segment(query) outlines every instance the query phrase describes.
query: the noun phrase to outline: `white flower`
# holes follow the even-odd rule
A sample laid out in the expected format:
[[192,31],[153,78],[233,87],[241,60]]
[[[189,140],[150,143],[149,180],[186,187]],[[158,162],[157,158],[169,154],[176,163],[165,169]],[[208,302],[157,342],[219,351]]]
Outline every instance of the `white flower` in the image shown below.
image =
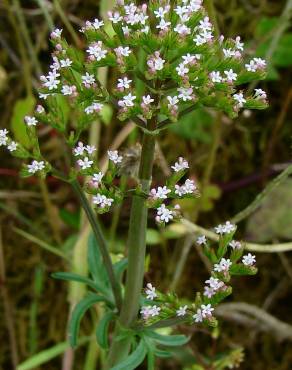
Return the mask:
[[37,105],[36,110],[37,113],[40,114],[45,113],[45,110],[43,106],[41,105]]
[[186,67],[184,63],[179,64],[176,68],[176,72],[177,70],[178,75],[182,77],[189,72],[189,68]]
[[195,62],[197,60],[195,59],[200,59],[196,57],[198,56],[196,55],[192,55],[188,53],[189,54],[187,54],[183,56],[182,55],[183,63],[186,64],[191,64]]
[[228,70],[224,71],[224,73],[226,76],[226,78],[227,82],[231,82],[236,80],[237,79],[237,75],[234,71],[233,73],[233,69],[229,69],[231,70],[226,71]]
[[133,96],[132,93],[129,93],[129,94],[123,97],[123,99],[118,101],[118,105],[122,107],[130,107],[134,106],[134,103],[133,102],[136,98],[136,96]]
[[257,65],[258,68],[263,69],[266,67],[266,61],[264,59],[260,58],[257,58],[257,57],[253,59]]
[[86,146],[86,150],[88,154],[93,154],[96,150],[96,148],[93,144],[92,146],[88,145]]
[[205,245],[207,242],[206,236],[204,235],[200,236],[199,236],[196,241],[198,245]]
[[128,26],[123,26],[122,29],[125,36],[128,36],[129,35],[131,30],[130,29]]
[[187,179],[185,182],[184,186],[183,184],[184,189],[184,193],[186,194],[190,194],[194,193],[197,188],[197,187],[194,182],[194,180]]
[[199,46],[204,44],[208,41],[206,39],[199,34],[192,40],[195,42],[196,46]]
[[179,15],[180,18],[184,16],[187,12],[188,14],[188,7],[186,6],[177,6],[174,10],[177,15]]
[[9,132],[7,129],[0,129],[0,138],[7,139],[8,139],[7,136]]
[[84,170],[91,167],[93,163],[94,162],[87,157],[83,158],[85,159],[79,159],[77,162],[80,167]]
[[169,210],[165,205],[166,204],[162,204],[161,206],[157,208],[157,216],[156,218],[158,222],[163,222],[167,223],[171,220],[173,219],[173,211]]
[[204,293],[202,294],[208,298],[211,298],[215,293],[214,289],[208,286],[205,286],[204,289]]
[[184,195],[185,194],[184,191],[184,187],[176,184],[175,187],[175,194],[176,194],[180,197]]
[[164,17],[169,11],[169,7],[165,7],[165,8],[160,7],[158,10],[154,11],[155,17],[158,18],[164,18]]
[[112,23],[116,24],[120,22],[121,20],[122,22],[123,17],[121,16],[119,12],[113,12],[115,13],[109,12],[108,15],[109,15],[109,19]]
[[176,172],[178,172],[189,168],[189,164],[188,163],[183,157],[179,157],[177,162],[176,162],[173,167],[172,165],[171,168]]
[[[18,143],[14,142],[16,141],[11,141],[9,145],[8,144],[7,149],[11,152],[15,151],[17,149]],[[0,141],[1,143],[1,139],[0,137]]]
[[243,51],[244,43],[243,43],[239,40],[241,40],[241,37],[239,36],[237,36],[235,40],[235,46],[238,50]]
[[204,318],[212,316],[212,311],[214,311],[214,308],[212,308],[211,304],[207,304],[207,305],[202,304],[201,307],[202,313],[202,317]]
[[193,89],[191,87],[189,88],[178,88],[178,92],[179,92],[178,98],[183,100],[184,102],[192,100],[193,96],[192,98]]
[[256,89],[254,90],[255,92],[255,98],[258,99],[266,99],[267,97],[267,95],[265,91],[261,89]]
[[141,316],[142,314],[143,319],[148,319],[150,317],[154,317],[159,315],[161,308],[155,305],[153,306],[143,306],[141,310],[140,309]]
[[168,106],[168,108],[176,106],[179,102],[179,100],[177,96],[172,96],[174,97],[168,96],[167,95],[167,99],[169,103]]
[[165,61],[165,60],[160,57],[159,53],[158,51],[153,59],[153,66],[154,70],[158,71],[163,69]]
[[60,60],[60,64],[61,68],[71,67],[69,66],[71,66],[73,62],[68,58]]
[[203,320],[202,310],[201,309],[197,309],[196,314],[193,315],[193,317],[196,323],[197,322],[202,322]]
[[142,96],[143,103],[146,105],[149,105],[154,102],[154,99],[150,97],[152,96],[148,95],[146,96]]
[[25,123],[29,126],[36,126],[36,125],[38,122],[36,118],[32,116],[25,116],[24,119]]
[[93,102],[92,105],[89,106],[84,109],[85,113],[87,114],[91,114],[95,112],[98,113],[100,112],[103,106],[104,105],[98,102]]
[[212,72],[211,72],[209,76],[210,76],[212,82],[217,83],[223,82],[222,81],[223,79],[220,73],[220,71],[214,71]]
[[186,194],[190,194],[194,193],[197,188],[193,180],[187,179],[183,185],[182,186],[176,185],[175,186],[175,193],[180,196],[182,196]]
[[175,28],[174,27],[174,31],[178,33],[180,35],[190,35],[191,33],[191,29],[184,24],[177,24]]
[[214,265],[214,271],[219,272],[228,271],[232,264],[232,262],[228,259],[222,258],[219,263]]
[[93,196],[93,203],[97,205],[101,208],[111,207],[112,203],[113,203],[114,199],[110,198],[108,198],[104,195],[98,193],[96,196]]
[[161,19],[159,24],[155,27],[161,30],[162,31],[168,30],[168,28],[171,24],[171,22],[168,22],[163,19]]
[[215,226],[215,231],[216,233],[221,235],[227,233],[229,233],[235,230],[235,225],[231,224],[228,220],[224,225],[221,225],[221,224],[216,227]]
[[140,313],[145,321],[147,319],[151,316],[152,310],[152,306],[143,306],[140,311]]
[[39,98],[42,99],[46,100],[48,96],[53,95],[55,94],[51,94],[39,93]]
[[86,50],[89,54],[91,56],[97,61],[99,61],[105,58],[108,52],[106,49],[102,49],[102,45],[103,45],[101,41],[99,41],[94,43],[93,43],[90,45],[89,46],[87,50]]
[[237,106],[241,108],[246,103],[246,99],[244,98],[243,93],[237,93],[239,94],[234,94],[233,97],[233,99],[237,101],[238,102]]
[[233,231],[235,231],[236,228],[235,225],[233,225],[230,221],[226,221],[225,226],[224,224],[225,229],[225,233],[229,233]]
[[216,291],[223,287],[224,285],[224,283],[217,278],[211,277],[209,279],[205,281],[206,284],[210,284],[209,285],[214,291]]
[[76,88],[73,84],[73,86],[65,85],[63,85],[61,91],[61,92],[64,96],[68,95],[69,96],[75,93],[76,92]]
[[44,161],[39,161],[33,160],[32,163],[27,166],[28,167],[28,171],[29,173],[33,173],[33,174],[44,169],[45,168],[45,164]]
[[81,77],[82,78],[82,82],[85,86],[89,85],[93,85],[95,82],[95,80],[94,75],[90,74],[87,71],[86,74]]
[[203,30],[211,30],[212,28],[212,23],[210,21],[209,17],[206,16],[204,19],[199,22],[199,26],[198,27]]
[[141,29],[141,32],[147,34],[149,33],[150,28],[147,24],[145,27]]
[[123,56],[128,57],[131,53],[132,52],[129,47],[124,47],[120,46],[120,47],[114,49],[117,54],[118,55],[119,55]]
[[157,297],[156,290],[154,286],[153,287],[151,283],[147,283],[145,291],[147,299],[153,300],[153,299]]
[[78,144],[73,150],[74,155],[76,156],[83,155],[85,150],[86,150],[86,148],[82,142],[78,142]]
[[52,39],[56,39],[60,38],[62,33],[62,29],[60,29],[56,28],[56,29],[52,31],[50,35]]
[[92,180],[94,184],[95,185],[99,185],[101,183],[102,179],[104,176],[105,175],[101,172],[93,174]]
[[196,12],[200,9],[202,4],[202,0],[192,0],[189,2],[188,9],[192,12]]
[[240,242],[235,240],[232,240],[229,244],[229,246],[233,249],[240,249],[242,246]]
[[49,72],[50,73],[46,76],[40,76],[40,80],[43,82],[43,86],[48,88],[50,90],[56,89],[57,88],[59,83],[60,83],[60,79],[59,81],[58,78],[60,75],[55,69],[53,71]]
[[228,48],[228,49],[223,48],[223,53],[225,57],[226,58],[230,58],[236,55],[236,51],[232,49]]
[[132,80],[130,80],[126,77],[122,78],[119,78],[118,81],[117,88],[122,89],[129,89],[130,87],[130,83],[131,85]]
[[92,21],[92,26],[97,30],[101,28],[104,24],[103,20],[99,21],[98,19],[94,19],[93,23]]
[[151,190],[150,195],[151,196],[155,199],[167,199],[167,194],[168,194],[172,191],[165,186],[161,187],[159,186],[156,191],[156,189],[154,188]]
[[117,164],[122,162],[123,157],[118,155],[118,151],[117,150],[113,151],[108,150],[110,151],[106,152],[108,153],[109,158],[113,163]]
[[185,316],[186,315],[188,306],[187,305],[179,307],[178,311],[177,309],[176,311],[176,315],[179,317]]
[[253,266],[256,262],[256,257],[250,253],[247,253],[249,254],[243,256],[242,261],[244,265],[249,266]]
[[252,72],[256,72],[257,70],[257,65],[255,61],[253,60],[251,60],[249,64],[245,64],[245,66],[247,70],[247,71]]

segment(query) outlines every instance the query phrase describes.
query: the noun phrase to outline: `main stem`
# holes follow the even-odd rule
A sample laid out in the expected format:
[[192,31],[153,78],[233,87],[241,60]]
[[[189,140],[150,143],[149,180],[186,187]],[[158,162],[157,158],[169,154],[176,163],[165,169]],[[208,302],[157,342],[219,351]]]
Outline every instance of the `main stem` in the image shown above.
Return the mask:
[[[129,224],[128,247],[128,267],[127,272],[125,294],[118,324],[115,331],[113,340],[109,355],[108,364],[108,369],[114,365],[119,363],[127,355],[130,348],[130,339],[118,339],[119,327],[126,329],[130,329],[136,321],[139,309],[139,302],[143,285],[146,241],[146,236],[148,209],[145,204],[145,200],[142,196],[136,195],[133,197]],[[150,189],[155,148],[155,136],[151,135],[145,133],[143,137],[141,157],[139,171],[139,179],[141,187],[144,192],[148,193]]]
[[98,223],[95,215],[81,187],[77,179],[70,182],[78,197],[83,208],[90,223],[95,237],[99,248],[102,255],[103,260],[109,279],[113,292],[117,308],[120,310],[122,303],[122,299],[120,286],[115,276],[111,259],[107,246],[107,244],[101,229]]

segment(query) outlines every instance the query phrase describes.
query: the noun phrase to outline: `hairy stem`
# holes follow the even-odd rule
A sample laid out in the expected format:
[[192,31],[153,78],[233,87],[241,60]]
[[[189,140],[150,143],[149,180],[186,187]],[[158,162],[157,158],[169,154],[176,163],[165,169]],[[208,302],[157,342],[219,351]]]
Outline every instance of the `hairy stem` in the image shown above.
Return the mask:
[[122,303],[122,298],[121,293],[120,286],[116,279],[114,272],[112,263],[104,236],[90,205],[77,179],[70,182],[80,201],[82,207],[85,212],[88,219],[90,223],[95,237],[98,245],[100,249],[104,263],[110,282],[113,292],[117,308],[120,310]]
[[[146,234],[148,210],[145,204],[145,200],[142,196],[137,195],[133,196],[130,218],[128,242],[128,265],[126,281],[125,296],[118,324],[115,333],[109,355],[108,364],[109,368],[118,363],[128,354],[131,338],[123,339],[117,339],[119,332],[119,326],[126,329],[130,329],[136,321],[139,308],[139,302],[143,284],[146,242]],[[143,138],[139,174],[139,178],[141,189],[148,194],[150,187],[155,148],[155,136],[149,135],[145,133]]]

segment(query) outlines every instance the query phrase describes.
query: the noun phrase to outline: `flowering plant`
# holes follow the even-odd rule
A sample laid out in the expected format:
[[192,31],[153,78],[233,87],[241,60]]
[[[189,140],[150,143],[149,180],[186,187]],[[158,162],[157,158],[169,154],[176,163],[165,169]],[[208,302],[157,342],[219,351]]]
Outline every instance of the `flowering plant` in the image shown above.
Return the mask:
[[[149,369],[154,369],[154,356],[167,356],[162,346],[183,345],[189,339],[181,335],[166,336],[157,333],[155,329],[183,322],[193,325],[216,326],[217,321],[214,315],[214,307],[232,292],[229,282],[232,275],[256,274],[255,257],[250,254],[243,256],[243,244],[232,239],[237,227],[228,221],[214,230],[220,235],[218,247],[211,246],[204,235],[197,241],[213,266],[211,276],[206,282],[203,294],[197,293],[194,302],[187,304],[172,293],[159,293],[151,283],[147,284],[145,294],[141,296],[144,272],[145,252],[145,236],[149,209],[155,209],[157,223],[162,226],[171,221],[180,221],[180,208],[174,201],[181,198],[199,196],[198,187],[192,179],[185,179],[188,162],[181,157],[172,167],[173,172],[165,184],[156,188],[151,188],[152,172],[156,139],[160,132],[187,114],[199,107],[213,108],[235,118],[242,108],[263,109],[267,107],[267,95],[262,89],[255,89],[253,93],[243,91],[245,84],[265,77],[266,62],[259,57],[244,62],[243,43],[239,36],[234,39],[226,39],[218,34],[211,22],[200,0],[154,1],[138,6],[133,2],[120,0],[113,11],[109,13],[106,24],[101,20],[87,21],[81,30],[87,41],[86,50],[78,50],[67,43],[60,28],[51,32],[51,41],[54,49],[49,74],[40,77],[39,97],[44,102],[36,107],[35,114],[24,118],[28,135],[31,141],[31,150],[12,140],[7,130],[0,130],[0,145],[4,146],[15,156],[27,160],[21,172],[22,176],[39,176],[43,178],[50,174],[72,185],[92,226],[95,241],[88,250],[91,278],[83,277],[68,273],[56,273],[55,278],[79,281],[88,285],[93,291],[80,302],[73,311],[69,328],[71,345],[76,346],[80,317],[96,302],[104,302],[105,313],[99,325],[97,338],[101,346],[107,348],[108,326],[111,321],[116,322],[108,355],[107,369],[135,369],[147,356]],[[109,164],[107,171],[102,171],[95,157],[96,147],[82,143],[82,135],[109,103],[117,110],[117,116],[121,121],[132,120],[142,132],[142,145],[139,169],[135,188],[122,191],[117,185],[124,159],[118,151],[108,151]],[[108,212],[126,196],[132,197],[127,250],[128,258],[113,264],[106,241],[95,214]],[[47,161],[40,150],[37,127],[44,124],[51,126],[63,136],[70,150],[70,169],[62,165],[57,167]],[[98,71],[100,67],[116,68],[120,73],[115,88],[109,90],[98,80]],[[68,123],[63,106],[70,107],[74,121]],[[124,286],[121,278],[124,268],[127,272]],[[138,83],[143,85],[142,89],[137,88]]]

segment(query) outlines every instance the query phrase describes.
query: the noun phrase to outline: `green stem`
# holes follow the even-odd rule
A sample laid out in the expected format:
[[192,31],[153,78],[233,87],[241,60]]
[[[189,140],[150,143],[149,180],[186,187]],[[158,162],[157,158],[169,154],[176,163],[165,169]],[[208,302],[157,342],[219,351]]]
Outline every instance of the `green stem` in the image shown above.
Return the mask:
[[[128,242],[128,265],[126,281],[125,296],[118,323],[114,335],[114,339],[109,353],[108,364],[109,368],[118,363],[127,355],[130,347],[131,338],[121,339],[116,339],[119,333],[119,327],[130,329],[135,322],[138,314],[140,297],[143,284],[146,243],[146,236],[148,209],[145,204],[145,199],[138,195],[133,196],[130,218]],[[139,178],[142,191],[148,193],[150,188],[155,148],[155,136],[149,135],[145,133],[143,137],[142,148],[139,172]]]
[[70,181],[70,183],[75,191],[79,199],[83,209],[85,212],[90,223],[98,245],[103,258],[104,263],[110,282],[113,292],[117,308],[120,310],[122,303],[122,299],[120,287],[119,283],[117,281],[115,276],[111,259],[104,236],[93,211],[77,179],[75,179]]

